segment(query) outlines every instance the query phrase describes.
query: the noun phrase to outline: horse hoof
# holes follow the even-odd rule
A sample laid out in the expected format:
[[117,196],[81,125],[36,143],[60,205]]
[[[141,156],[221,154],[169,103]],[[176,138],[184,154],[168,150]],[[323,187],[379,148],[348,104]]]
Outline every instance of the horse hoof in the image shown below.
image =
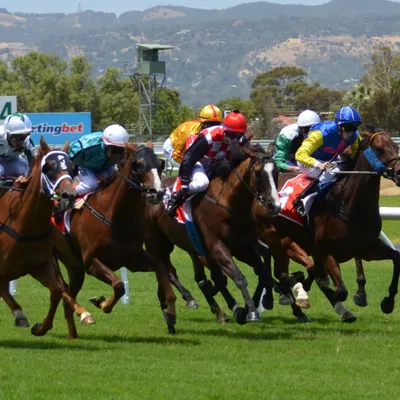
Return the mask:
[[199,306],[195,299],[191,299],[186,302],[186,308],[189,309],[198,309],[199,307]]
[[39,323],[36,323],[31,329],[31,333],[35,336],[44,336],[45,334],[45,332],[43,332],[43,324]]
[[97,307],[97,308],[102,309],[101,304],[102,306],[102,303],[106,301],[106,300],[105,296],[101,296],[99,297],[94,297],[89,299],[89,301]]
[[175,329],[173,328],[176,323],[176,316],[172,314],[167,312],[168,311],[163,311],[163,317],[167,324],[169,333],[173,334],[175,333]]
[[300,315],[296,317],[298,321],[299,322],[303,323],[307,323],[312,322],[311,318],[305,314],[301,314],[303,315]]
[[383,313],[388,314],[392,313],[394,309],[394,299],[387,297],[386,297],[382,300],[381,305],[381,309]]
[[341,321],[345,323],[352,323],[356,321],[357,319],[357,318],[354,314],[349,311],[346,311],[345,313],[341,315]]
[[90,313],[82,313],[80,321],[81,325],[92,325],[96,323],[94,318],[93,317]]
[[273,310],[274,306],[274,302],[272,298],[268,298],[268,300],[265,295],[262,300],[262,305],[264,309],[269,310]]
[[218,314],[216,318],[217,323],[222,324],[222,325],[230,321],[230,318],[223,312],[221,312],[219,316]]
[[288,294],[281,294],[279,297],[279,304],[282,305],[290,305],[294,303],[293,297]]
[[172,335],[174,335],[176,332],[174,325],[167,324],[168,329],[168,333]]
[[303,309],[308,309],[310,308],[310,304],[309,299],[296,299],[296,305]]
[[247,315],[246,309],[242,307],[237,307],[234,311],[234,317],[236,321],[239,325],[243,325],[247,323],[246,317]]
[[15,318],[15,325],[16,327],[20,327],[25,328],[31,326],[26,318],[18,317],[20,318]]
[[359,293],[355,293],[353,297],[353,300],[356,305],[360,307],[367,307],[368,305],[367,296],[364,294]]
[[246,316],[246,322],[261,322],[262,320],[262,319],[258,311],[249,311]]

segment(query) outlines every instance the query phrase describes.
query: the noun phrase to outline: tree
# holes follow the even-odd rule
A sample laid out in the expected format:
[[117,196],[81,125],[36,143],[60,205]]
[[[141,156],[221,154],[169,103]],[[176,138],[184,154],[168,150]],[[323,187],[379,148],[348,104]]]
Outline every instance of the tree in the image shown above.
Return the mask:
[[250,100],[244,100],[238,97],[231,97],[220,101],[217,105],[220,108],[222,112],[226,109],[234,110],[238,110],[245,115],[247,119],[252,119],[254,115],[254,105],[252,101]]
[[265,91],[270,93],[278,109],[293,110],[293,103],[295,96],[307,90],[308,86],[304,79],[307,75],[306,71],[300,68],[292,66],[286,66],[275,68],[257,75],[252,84],[251,98],[255,96],[255,92]]
[[100,115],[99,122],[95,125],[96,129],[103,129],[108,125],[112,123],[118,123],[128,128],[132,129],[134,125],[138,120],[139,106],[138,94],[135,92],[131,82],[128,78],[122,78],[122,72],[115,68],[109,68],[103,76],[98,79],[99,89],[98,93],[99,97],[99,103]]

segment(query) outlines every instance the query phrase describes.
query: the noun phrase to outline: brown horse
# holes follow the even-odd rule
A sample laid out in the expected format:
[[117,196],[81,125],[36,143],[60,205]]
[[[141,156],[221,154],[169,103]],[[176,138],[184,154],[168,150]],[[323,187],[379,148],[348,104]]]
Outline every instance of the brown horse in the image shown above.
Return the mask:
[[[240,150],[241,156],[236,167],[234,159],[229,163],[225,160],[220,163],[206,193],[199,194],[192,199],[191,205],[193,220],[196,227],[205,252],[201,255],[194,245],[188,234],[184,225],[169,217],[163,204],[146,207],[146,216],[148,231],[146,242],[146,249],[156,258],[164,263],[167,267],[171,266],[170,255],[175,245],[187,251],[196,265],[202,266],[197,256],[202,255],[201,259],[214,273],[217,280],[222,278],[221,270],[233,280],[242,293],[247,310],[240,307],[233,298],[227,299],[229,308],[233,310],[236,320],[240,323],[248,321],[259,321],[260,318],[253,301],[249,294],[246,279],[232,259],[232,255],[254,267],[263,280],[268,280],[257,252],[257,235],[255,223],[252,214],[252,205],[255,197],[272,216],[281,210],[272,173],[274,166],[272,158],[267,156],[259,147],[248,146]],[[196,279],[204,294],[212,289],[204,275],[198,276],[200,269],[195,268]]]
[[[397,291],[400,271],[400,253],[378,239],[382,223],[379,211],[380,176],[382,175],[400,185],[400,166],[398,154],[398,147],[386,132],[365,133],[356,158],[354,170],[364,172],[364,174],[349,174],[335,184],[325,197],[319,195],[310,211],[310,225],[302,227],[284,218],[276,218],[271,227],[263,232],[264,239],[273,254],[276,247],[289,249],[294,244],[302,251],[294,250],[294,256],[308,267],[312,277],[306,283],[307,288],[314,277],[320,277],[317,283],[337,312],[343,316],[345,312],[340,302],[346,299],[348,293],[341,276],[339,264],[353,258],[363,259],[369,261],[376,260],[391,259],[394,265],[393,276],[388,295],[381,303],[382,311],[386,313],[392,312]],[[323,284],[327,271],[336,287],[335,291]],[[309,253],[314,257],[314,264],[309,264],[307,260]]]
[[[81,318],[82,323],[92,323],[90,314],[83,308],[77,304],[71,295],[52,256],[53,243],[52,228],[50,221],[53,209],[53,203],[56,198],[60,208],[65,209],[72,207],[75,196],[75,192],[70,174],[71,170],[71,163],[66,153],[58,150],[52,151],[41,137],[39,152],[30,175],[22,184],[15,183],[13,187],[2,196],[0,210],[0,285],[1,295],[15,316],[15,325],[21,327],[28,327],[29,323],[21,307],[10,294],[8,290],[9,282],[27,274],[29,274],[50,290],[50,308],[48,314],[42,323],[35,324],[30,331],[35,335],[40,336],[44,335],[53,327],[53,321],[58,304],[62,297],[73,308]],[[72,314],[71,318],[67,318],[69,337],[74,337],[75,327]]]
[[151,271],[155,272],[158,282],[158,295],[165,319],[170,333],[175,333],[174,327],[176,319],[175,304],[176,298],[169,281],[166,268],[143,250],[144,235],[143,226],[143,218],[144,208],[147,201],[157,203],[161,201],[164,193],[159,176],[161,164],[151,148],[147,147],[139,148],[135,145],[126,144],[127,159],[121,171],[110,185],[90,195],[81,210],[73,210],[71,217],[70,235],[65,235],[58,231],[56,242],[56,254],[66,267],[69,275],[71,292],[76,297],[84,282],[85,272],[112,286],[113,294],[108,300],[103,296],[92,299],[93,303],[105,313],[110,313],[117,302],[125,293],[124,283],[113,272],[124,266],[133,272],[144,272]]

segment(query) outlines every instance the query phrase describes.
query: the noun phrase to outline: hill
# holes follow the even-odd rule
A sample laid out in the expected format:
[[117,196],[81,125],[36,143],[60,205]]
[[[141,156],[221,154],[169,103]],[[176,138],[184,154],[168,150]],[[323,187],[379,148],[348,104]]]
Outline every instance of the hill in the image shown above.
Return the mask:
[[333,0],[328,3],[316,6],[284,5],[262,2],[243,4],[223,10],[204,10],[172,6],[157,6],[144,11],[131,11],[118,16],[114,14],[89,11],[72,14],[36,14],[10,13],[4,9],[0,9],[0,59],[9,62],[15,57],[33,50],[58,53],[65,58],[82,55],[88,58],[93,65],[93,75],[99,76],[110,66],[122,68],[136,59],[136,43],[157,43],[175,46],[173,50],[162,52],[161,58],[167,61],[168,86],[179,90],[184,101],[192,105],[198,105],[232,96],[248,97],[251,83],[258,73],[275,66],[288,64],[297,65],[307,70],[311,79],[320,81],[323,86],[334,88],[348,88],[354,85],[364,73],[363,65],[377,45],[388,45],[397,51],[400,41],[398,23],[400,16],[400,3],[383,0]]

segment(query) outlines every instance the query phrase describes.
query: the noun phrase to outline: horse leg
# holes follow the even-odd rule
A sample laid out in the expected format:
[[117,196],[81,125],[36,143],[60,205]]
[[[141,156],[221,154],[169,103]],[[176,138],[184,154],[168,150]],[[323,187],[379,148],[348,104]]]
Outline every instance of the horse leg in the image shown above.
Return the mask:
[[365,292],[366,278],[363,267],[362,260],[356,256],[355,260],[356,268],[356,279],[358,287],[357,291],[354,295],[353,300],[356,305],[360,307],[366,307],[368,304],[366,290]]
[[[83,286],[85,275],[85,271],[81,262],[75,258],[74,254],[62,254],[56,251],[54,256],[55,260],[55,266],[59,271],[58,259],[60,259],[64,265],[67,271],[69,280],[69,288],[70,298],[64,296],[64,315],[67,320],[73,319],[74,312],[79,316],[81,325],[90,325],[95,323],[95,320],[91,314],[76,302],[77,296]],[[65,282],[64,280],[64,284],[67,285]],[[61,272],[60,275],[62,278]]]
[[[205,271],[204,266],[200,259],[195,255],[190,254],[193,264],[195,279],[206,300],[210,307],[211,312],[216,316],[216,322],[222,324],[229,321],[229,317],[225,313],[220,307],[216,301],[214,297],[215,291],[212,284],[210,280],[208,280]],[[214,281],[219,288],[218,282]]]
[[4,280],[1,284],[1,291],[0,295],[4,300],[10,309],[15,318],[15,326],[20,327],[30,327],[28,320],[21,307],[15,300],[15,298],[10,294],[9,289],[9,282],[4,282]]
[[120,278],[109,268],[102,263],[99,259],[95,257],[90,264],[87,270],[88,273],[93,276],[105,283],[113,287],[113,294],[108,300],[103,296],[89,299],[95,306],[99,308],[105,313],[111,313],[113,308],[117,303],[120,298],[125,294],[125,289],[124,284]]
[[133,272],[142,272],[155,271],[158,283],[158,296],[163,314],[165,320],[170,334],[175,334],[176,314],[176,310],[175,305],[176,301],[176,297],[173,290],[168,276],[168,272],[164,264],[154,258],[148,253],[143,250],[138,254],[135,254],[132,259],[131,263],[127,263],[126,267]]
[[291,246],[291,251],[284,252],[283,249],[276,250],[271,248],[272,253],[274,260],[274,274],[277,280],[284,285],[288,286],[292,289],[295,300],[295,304],[301,308],[305,309],[310,308],[310,304],[308,296],[301,282],[297,282],[296,279],[289,274],[289,255],[295,261],[307,267],[310,264],[314,265],[305,252],[293,242]]
[[342,302],[338,300],[337,292],[330,287],[327,272],[332,273],[332,266],[335,267],[336,262],[333,258],[329,256],[326,260],[326,270],[322,267],[323,263],[319,261],[318,257],[314,257],[316,268],[318,272],[315,279],[318,286],[330,303],[334,309],[337,314],[340,315],[342,322],[351,323],[356,321],[357,317],[350,311],[346,308]]
[[182,296],[182,297],[186,302],[186,308],[191,309],[197,309],[199,306],[189,290],[186,289],[179,279],[177,272],[174,266],[171,261],[170,256],[175,246],[167,239],[159,237],[157,241],[150,241],[146,242],[145,247],[147,252],[157,260],[158,260],[164,264],[168,271],[170,282],[175,286]]
[[335,293],[337,300],[342,302],[346,300],[348,296],[348,292],[344,284],[339,264],[336,261],[331,255],[328,255],[325,260],[325,267],[335,287]]
[[[55,315],[58,305],[62,299],[63,293],[68,290],[64,287],[63,288],[62,281],[58,277],[58,272],[54,267],[54,260],[50,259],[41,266],[30,272],[30,275],[50,290],[50,307],[47,315],[42,323],[36,323],[31,329],[31,333],[36,336],[44,336],[48,331],[52,329]],[[77,337],[76,327],[72,318],[72,327],[70,320],[67,320],[69,334],[69,338],[73,338]]]
[[247,313],[243,321],[243,311],[238,307],[233,309],[236,321],[239,323],[252,322],[260,322],[261,318],[249,293],[247,281],[243,274],[234,262],[228,250],[223,244],[219,242],[219,245],[213,247],[211,253],[211,261],[214,263],[233,280],[243,295],[247,310]]
[[390,246],[382,241],[378,239],[374,244],[367,249],[362,255],[362,259],[367,261],[380,260],[384,260],[388,259],[392,260],[393,264],[393,273],[391,283],[389,287],[389,296],[384,298],[381,303],[381,308],[382,312],[388,314],[392,312],[394,308],[395,300],[398,291],[398,287],[400,271],[400,252]]

